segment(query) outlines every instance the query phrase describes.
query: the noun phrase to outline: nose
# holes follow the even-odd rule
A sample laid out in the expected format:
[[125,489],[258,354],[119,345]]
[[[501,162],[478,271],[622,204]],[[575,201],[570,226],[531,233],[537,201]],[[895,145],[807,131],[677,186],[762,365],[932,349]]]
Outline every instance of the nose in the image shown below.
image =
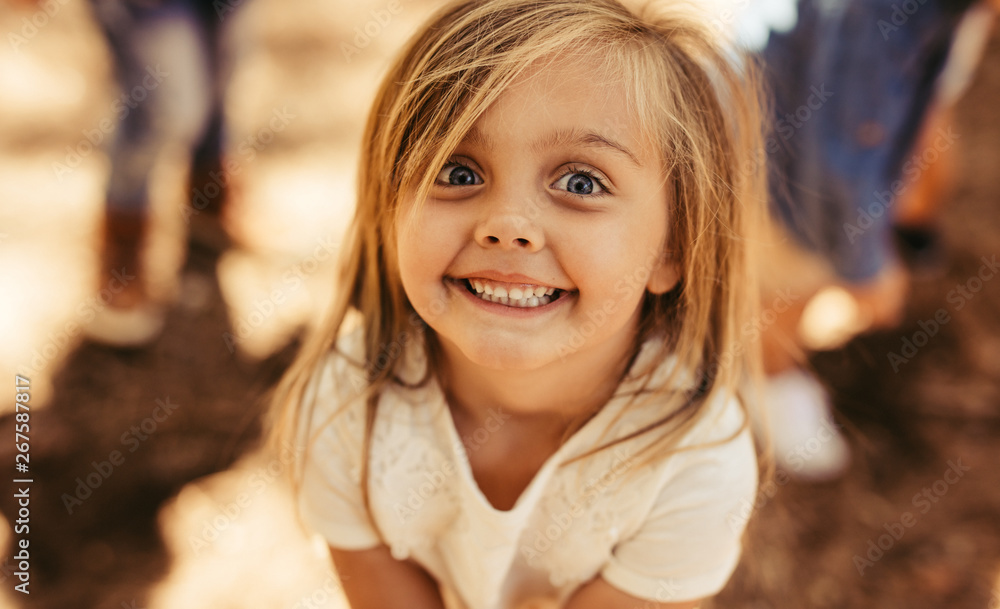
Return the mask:
[[509,205],[497,206],[487,209],[483,217],[476,227],[474,236],[477,243],[483,247],[516,250],[522,250],[532,252],[540,250],[544,245],[544,234],[527,205],[515,207]]

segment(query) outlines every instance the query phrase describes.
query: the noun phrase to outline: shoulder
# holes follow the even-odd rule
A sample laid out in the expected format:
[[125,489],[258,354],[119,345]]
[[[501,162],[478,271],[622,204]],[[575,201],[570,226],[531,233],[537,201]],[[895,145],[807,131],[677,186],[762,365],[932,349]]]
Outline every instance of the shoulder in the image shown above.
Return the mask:
[[[748,441],[752,444],[748,414],[739,397],[729,392],[719,389],[712,393],[706,398],[699,415],[697,421],[682,442],[682,446],[714,445],[718,444],[722,445],[732,443],[741,444],[738,440],[743,439],[744,443]],[[735,442],[726,442],[731,439]]]
[[[651,479],[646,492],[656,495],[654,505],[672,502],[671,498],[686,497],[695,501],[731,507],[756,493],[758,481],[757,450],[752,433],[747,410],[734,391],[719,387],[709,393],[698,405],[691,421],[664,424],[662,436],[651,430],[635,438],[637,455],[644,455],[636,462],[645,464]],[[644,396],[625,406],[612,436],[622,437],[622,432],[641,430],[658,424],[685,403],[683,397],[695,387],[695,375],[678,366],[676,357],[667,354],[658,346],[646,343],[634,367],[631,382],[641,375],[649,380],[643,386]],[[650,439],[642,440],[644,434]]]
[[[701,403],[693,420],[674,427],[668,422],[663,432],[648,430],[628,442],[634,446],[626,449],[637,457],[636,463],[643,464],[656,482],[647,487],[648,492],[670,495],[689,492],[714,496],[716,500],[726,502],[755,492],[758,479],[757,451],[746,410],[737,397],[720,390],[712,393]],[[681,401],[677,399],[652,397],[631,409],[626,408],[612,434],[618,437],[655,425],[666,417],[665,408],[677,408]]]
[[661,488],[670,488],[670,492],[690,492],[709,496],[720,502],[732,502],[755,492],[758,481],[757,451],[747,411],[740,398],[724,388],[718,388],[705,397],[688,429],[676,441],[675,448],[664,461],[661,470]]
[[687,492],[704,496],[708,500],[721,504],[731,505],[756,492],[758,477],[757,452],[745,409],[738,398],[720,391],[708,398],[696,423],[679,443],[680,450],[670,459],[671,463],[666,472],[670,488],[674,491]]
[[752,502],[757,490],[758,474],[755,446],[739,401],[721,394],[709,396],[695,424],[679,441],[677,449],[651,467],[656,482],[645,486],[651,502],[641,521],[625,540],[616,546],[612,557],[602,571],[602,577],[614,587],[640,598],[681,601],[711,596],[721,589],[735,568],[741,552],[741,537],[747,521],[745,506]]
[[[651,339],[644,343],[618,393],[622,406],[615,426],[621,428],[615,435],[625,431],[640,429],[662,421],[686,403],[683,396],[692,394],[698,385],[698,377],[679,363],[677,357],[667,351],[663,341]],[[698,403],[694,420],[687,425],[680,436],[674,435],[674,447],[682,449],[680,453],[695,452],[698,447],[710,447],[734,444],[732,450],[755,455],[746,408],[732,390],[717,386]]]
[[363,334],[360,328],[352,328],[337,339],[336,343],[316,364],[306,389],[306,398],[323,402],[336,401],[340,402],[363,393],[367,385],[365,371]]
[[390,352],[399,357],[394,374],[395,381],[388,383],[380,388],[378,397],[377,428],[386,422],[401,423],[416,423],[413,419],[420,416],[421,410],[407,407],[414,403],[430,400],[436,387],[434,383],[419,383],[425,376],[427,358],[421,341],[411,336],[397,339],[374,354],[367,353],[364,332],[360,326],[354,325],[341,333],[334,347],[316,365],[307,385],[303,401],[301,424],[309,428],[311,438],[324,433],[329,434],[331,425],[338,434],[363,438],[366,414],[372,389],[373,371],[379,366],[382,358]]
[[299,413],[298,428],[299,440],[313,447],[318,437],[325,434],[340,436],[344,439],[363,436],[366,391],[370,383],[366,373],[363,333],[360,327],[353,327],[341,333],[334,347],[317,361],[305,387]]
[[352,550],[369,548],[379,544],[378,534],[371,526],[362,491],[362,484],[366,419],[366,390],[368,384],[364,376],[363,344],[361,332],[351,331],[341,336],[335,348],[317,362],[304,392],[299,419],[299,445],[302,449],[298,487],[299,512],[304,522],[323,536],[332,547]]

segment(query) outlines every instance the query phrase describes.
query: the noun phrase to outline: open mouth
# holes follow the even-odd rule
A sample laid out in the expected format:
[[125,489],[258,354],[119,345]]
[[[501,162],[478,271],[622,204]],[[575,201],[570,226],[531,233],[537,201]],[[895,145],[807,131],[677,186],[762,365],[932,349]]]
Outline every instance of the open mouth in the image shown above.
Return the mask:
[[519,308],[532,308],[546,305],[560,298],[567,291],[551,287],[523,284],[503,284],[479,278],[467,278],[460,281],[470,293],[486,301]]

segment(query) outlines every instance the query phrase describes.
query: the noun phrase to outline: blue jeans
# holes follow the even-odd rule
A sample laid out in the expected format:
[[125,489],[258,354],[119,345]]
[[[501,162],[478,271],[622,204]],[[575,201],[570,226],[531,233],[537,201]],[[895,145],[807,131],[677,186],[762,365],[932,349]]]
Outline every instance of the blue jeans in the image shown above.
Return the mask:
[[204,138],[211,119],[213,127],[209,132],[208,143],[202,146],[217,155],[221,146],[218,85],[215,73],[214,41],[217,17],[195,2],[173,0],[154,3],[133,3],[126,0],[96,0],[94,4],[95,14],[107,37],[113,55],[120,91],[113,103],[115,118],[119,123],[109,152],[112,166],[107,196],[109,209],[142,216],[148,211],[148,180],[161,153],[168,150],[191,154]]

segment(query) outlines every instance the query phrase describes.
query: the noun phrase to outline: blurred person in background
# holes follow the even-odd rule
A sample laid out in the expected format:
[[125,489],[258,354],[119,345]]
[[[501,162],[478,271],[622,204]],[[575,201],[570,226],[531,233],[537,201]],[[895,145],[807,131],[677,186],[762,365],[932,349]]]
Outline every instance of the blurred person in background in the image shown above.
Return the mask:
[[996,0],[977,6],[970,0],[800,0],[762,0],[767,10],[747,11],[742,37],[745,44],[760,44],[774,104],[774,125],[766,147],[775,229],[763,262],[764,312],[773,311],[759,326],[768,376],[764,397],[777,465],[798,478],[820,480],[839,476],[849,461],[849,449],[832,420],[829,394],[805,365],[806,353],[799,329],[804,310],[814,295],[831,285],[847,289],[858,307],[854,332],[894,326],[900,321],[910,275],[902,260],[926,262],[935,258],[934,210],[947,196],[949,156],[955,154],[947,108],[957,99],[976,65],[998,5]]
[[158,337],[164,322],[164,306],[149,291],[148,265],[143,253],[151,231],[150,176],[165,153],[179,154],[192,160],[188,193],[214,196],[194,197],[193,232],[211,233],[203,228],[217,219],[226,195],[224,181],[212,181],[211,175],[220,175],[223,121],[222,117],[219,38],[223,17],[233,9],[224,3],[224,12],[207,0],[93,0],[94,15],[106,37],[113,59],[119,91],[112,107],[118,124],[108,151],[111,160],[100,261],[100,289],[107,288],[114,296],[86,330],[91,340],[119,347],[140,347]]

